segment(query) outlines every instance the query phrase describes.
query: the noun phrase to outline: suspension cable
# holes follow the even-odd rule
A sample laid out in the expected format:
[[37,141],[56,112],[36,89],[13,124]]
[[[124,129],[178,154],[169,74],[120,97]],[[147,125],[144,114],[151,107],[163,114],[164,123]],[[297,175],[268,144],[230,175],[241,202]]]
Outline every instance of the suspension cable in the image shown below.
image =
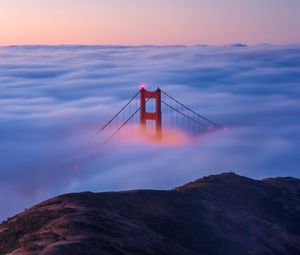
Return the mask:
[[222,127],[218,124],[210,120],[194,111],[180,102],[168,94],[162,90],[160,91],[170,98],[185,108],[196,115],[197,116],[203,119],[217,127],[221,128]]
[[132,101],[139,95],[140,91],[138,91],[129,101],[121,110],[110,119],[110,121],[109,121],[101,128],[96,132],[95,136],[96,136],[106,128],[114,119],[118,117],[118,116]]
[[194,119],[182,112],[178,110],[172,106],[162,100],[161,101],[161,102],[177,112],[187,118],[188,118],[193,121],[199,124],[200,125],[202,125],[200,122]]
[[[130,116],[116,131],[107,139],[106,140],[104,143],[104,145],[109,141],[124,127],[136,114],[137,113],[139,112],[141,108],[145,106],[146,104],[156,92],[153,92],[147,100],[145,100],[145,102]],[[139,92],[140,94],[140,91]]]
[[[138,96],[140,92],[140,89],[127,103],[127,104],[122,107],[120,111],[115,114],[103,127],[101,127],[91,139],[95,137],[100,133],[108,126],[123,112],[123,124],[103,143],[105,144],[117,134],[128,122],[132,120],[133,117],[138,116],[136,115],[140,110],[140,109],[146,105],[146,104],[156,92],[153,92],[150,97],[149,96],[141,106],[132,114],[130,116],[125,122],[124,119],[124,112],[125,108],[135,99],[136,101]],[[185,113],[183,111],[184,107],[186,109],[194,115],[216,127],[221,127],[220,125],[208,119],[194,111],[177,100],[162,90],[161,91],[162,93],[170,99],[170,103],[172,102],[171,99],[172,100],[181,106],[182,106],[182,111],[179,110],[172,106],[168,103],[161,99],[161,102],[176,112],[198,124],[199,126],[203,126],[200,121],[199,121]],[[137,107],[137,102],[136,105]]]

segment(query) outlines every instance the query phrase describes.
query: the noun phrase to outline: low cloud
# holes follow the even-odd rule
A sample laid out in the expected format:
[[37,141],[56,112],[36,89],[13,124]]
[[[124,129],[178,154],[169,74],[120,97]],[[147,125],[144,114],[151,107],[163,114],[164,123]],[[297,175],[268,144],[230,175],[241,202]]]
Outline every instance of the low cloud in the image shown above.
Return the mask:
[[[127,47],[119,46],[17,46],[0,48],[0,151],[1,155],[0,176],[0,219],[9,216],[44,199],[61,193],[87,190],[100,191],[140,188],[169,188],[208,174],[231,170],[255,178],[289,175],[299,177],[300,119],[300,47],[263,45],[243,47],[230,46],[209,46]],[[151,90],[158,86],[201,114],[228,127],[228,131],[218,131],[200,136],[187,141],[161,145],[138,140],[111,143],[103,149],[101,136],[91,140],[96,131],[136,93],[140,82],[145,82]]]

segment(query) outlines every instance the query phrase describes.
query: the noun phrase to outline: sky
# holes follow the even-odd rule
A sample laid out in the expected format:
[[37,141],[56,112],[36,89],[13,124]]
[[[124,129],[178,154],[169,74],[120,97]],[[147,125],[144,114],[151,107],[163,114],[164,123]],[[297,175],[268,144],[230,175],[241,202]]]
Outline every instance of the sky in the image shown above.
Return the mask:
[[[20,46],[0,47],[0,220],[8,217],[50,197],[68,192],[123,190],[143,188],[160,189],[169,189],[204,176],[228,171],[258,179],[267,177],[286,176],[300,177],[299,167],[300,131],[300,47],[267,45],[245,46],[237,44],[225,46],[39,46]],[[138,91],[140,82],[145,82],[150,90],[160,86],[163,90],[194,110],[214,121],[228,127],[227,131],[210,132],[175,144],[155,144],[145,141],[116,142],[102,148],[102,136],[93,137],[97,130],[115,114]]]
[[218,45],[235,43],[256,44],[262,43],[285,44],[300,44],[299,26],[300,22],[300,0],[254,0],[248,1],[238,0],[153,0],[24,0],[0,0],[0,45],[47,44],[73,44],[138,45],[153,44],[158,45],[173,44],[214,44]]

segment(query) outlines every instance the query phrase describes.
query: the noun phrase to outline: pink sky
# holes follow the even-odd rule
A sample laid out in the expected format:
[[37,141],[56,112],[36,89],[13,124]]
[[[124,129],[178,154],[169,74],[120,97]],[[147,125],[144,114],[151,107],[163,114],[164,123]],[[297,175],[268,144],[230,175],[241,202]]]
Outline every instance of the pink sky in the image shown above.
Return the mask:
[[146,44],[224,44],[240,42],[249,44],[264,43],[289,44],[300,44],[299,26],[300,22],[300,0],[254,0],[250,1],[238,0],[228,0],[224,1],[212,0],[96,0],[45,0],[41,1],[33,0],[10,0],[0,2],[0,45],[23,44],[125,44],[129,45]]

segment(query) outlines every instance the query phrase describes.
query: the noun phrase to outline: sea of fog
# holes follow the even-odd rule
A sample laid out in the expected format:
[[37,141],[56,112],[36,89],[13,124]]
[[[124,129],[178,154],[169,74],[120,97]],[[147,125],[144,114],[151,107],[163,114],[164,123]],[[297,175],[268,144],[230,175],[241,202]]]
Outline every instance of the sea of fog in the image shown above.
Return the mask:
[[[226,46],[137,46],[133,47],[119,46],[22,46],[0,47],[0,219],[6,218],[47,198],[66,192],[123,190],[144,188],[159,189],[169,189],[205,175],[229,171],[255,178],[282,176],[300,177],[300,46],[280,46],[268,45],[246,46],[237,44]],[[103,149],[98,141],[87,142],[92,135],[136,93],[141,82],[145,83],[150,90],[158,86],[191,108],[228,128],[226,132],[212,132],[183,143],[161,144],[138,142],[115,143]]]

